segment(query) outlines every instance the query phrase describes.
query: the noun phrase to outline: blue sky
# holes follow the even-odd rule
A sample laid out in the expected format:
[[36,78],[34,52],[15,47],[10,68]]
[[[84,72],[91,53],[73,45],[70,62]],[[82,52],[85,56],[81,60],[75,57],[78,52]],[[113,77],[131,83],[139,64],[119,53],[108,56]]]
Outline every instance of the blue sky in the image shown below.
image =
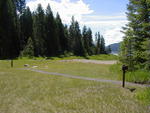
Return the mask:
[[122,40],[123,34],[120,32],[122,27],[127,23],[126,15],[125,14],[126,10],[126,6],[128,2],[128,0],[27,0],[27,6],[29,6],[30,7],[32,11],[36,9],[37,4],[40,3],[42,4],[43,8],[46,8],[47,4],[49,3],[54,13],[59,12],[60,15],[62,19],[65,24],[69,24],[70,22],[71,16],[75,16],[75,19],[77,19],[82,27],[85,25],[92,28],[93,33],[93,37],[95,32],[100,31],[101,34],[104,35],[106,43],[106,45],[114,43],[119,42]]
[[[94,10],[95,12],[93,13],[100,15],[109,15],[121,13],[126,11],[126,5],[128,2],[128,0],[83,0],[85,3],[90,4],[90,8]],[[74,1],[76,0],[72,0]]]

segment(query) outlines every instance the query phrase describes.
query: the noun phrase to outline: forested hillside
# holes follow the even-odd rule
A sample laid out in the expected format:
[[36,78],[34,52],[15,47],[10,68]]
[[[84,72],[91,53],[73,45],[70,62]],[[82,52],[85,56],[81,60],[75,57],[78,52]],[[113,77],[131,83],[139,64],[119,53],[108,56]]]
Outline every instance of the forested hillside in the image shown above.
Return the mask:
[[30,57],[34,56],[38,57],[39,56],[57,56],[65,54],[80,56],[84,56],[98,54],[106,54],[105,45],[105,41],[103,37],[100,33],[96,33],[96,41],[94,42],[93,43],[92,30],[84,25],[83,30],[80,29],[80,26],[78,22],[72,16],[71,25],[67,25],[63,24],[60,15],[57,13],[55,17],[49,3],[46,10],[42,8],[41,4],[38,5],[36,10],[33,12],[31,12],[29,7],[26,7],[26,1],[24,0],[1,0],[0,3],[0,59],[16,58],[17,57],[22,56],[26,56]]

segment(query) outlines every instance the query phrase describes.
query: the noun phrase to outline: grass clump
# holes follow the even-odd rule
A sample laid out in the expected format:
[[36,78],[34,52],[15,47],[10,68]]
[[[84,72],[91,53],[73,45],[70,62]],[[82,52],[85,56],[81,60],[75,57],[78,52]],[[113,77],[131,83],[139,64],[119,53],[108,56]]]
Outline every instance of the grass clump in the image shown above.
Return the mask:
[[144,89],[140,91],[135,95],[136,97],[137,98],[141,101],[143,101],[141,102],[147,105],[150,105],[150,88],[145,88],[147,89]]
[[139,83],[143,84],[150,83],[150,72],[145,70],[139,70],[132,72],[128,72],[126,75],[126,80],[132,82]]
[[[143,84],[150,84],[150,71],[144,70],[137,70],[135,71],[130,71],[132,72],[128,71],[126,73],[126,81],[131,82]],[[112,65],[111,65],[109,69],[110,72],[117,75],[117,78],[120,80],[122,80],[122,72],[123,74],[122,69],[122,64],[120,63]]]
[[88,59],[95,60],[118,60],[118,56],[117,55],[113,55],[109,54],[108,55],[102,54],[103,55],[98,55],[88,56]]
[[42,59],[49,60],[67,60],[78,59],[82,59],[97,60],[118,60],[118,56],[116,55],[106,55],[102,54],[100,55],[86,56],[74,56],[74,55],[70,53],[68,53],[54,57],[44,57],[38,56],[40,57],[20,57],[16,59],[23,60],[32,60],[30,59],[39,60],[44,60]]

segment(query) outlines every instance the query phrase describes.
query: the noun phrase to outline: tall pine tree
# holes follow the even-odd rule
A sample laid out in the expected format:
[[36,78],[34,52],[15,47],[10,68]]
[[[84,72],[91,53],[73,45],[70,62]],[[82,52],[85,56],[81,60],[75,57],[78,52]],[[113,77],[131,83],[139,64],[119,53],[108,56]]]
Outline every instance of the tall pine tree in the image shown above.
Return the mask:
[[35,12],[33,16],[34,16],[33,19],[33,38],[35,49],[35,56],[44,56],[45,54],[46,49],[45,44],[45,23],[44,19],[45,21],[45,16],[44,11],[41,5],[42,4],[38,4],[37,10]]
[[16,8],[15,4],[13,0],[4,0],[0,1],[0,58],[13,58],[18,56],[19,52],[19,41],[17,31],[17,19]]
[[[149,40],[150,35],[149,31],[150,27],[150,17],[149,19],[150,14],[149,9],[150,9],[150,5],[148,0],[130,0],[127,8],[128,10],[127,15],[129,23],[127,25],[124,29],[125,36],[122,45],[121,57],[123,57],[125,63],[126,62],[130,67],[131,63],[131,59],[133,65],[131,65],[138,68],[140,66],[141,69],[145,64],[147,61],[147,60],[145,56],[146,52],[145,43],[143,42],[147,41],[148,38]],[[132,53],[132,57],[131,55]],[[128,51],[129,50],[131,51]]]
[[24,49],[24,48],[26,45],[29,37],[33,37],[32,36],[33,29],[32,31],[33,25],[33,21],[31,12],[29,7],[25,8],[27,9],[23,9],[25,10],[23,11],[21,16],[20,17],[20,42],[21,50]]
[[58,46],[60,46],[59,43],[59,38],[57,32],[57,25],[51,9],[50,6],[51,5],[48,5],[46,10],[45,21],[45,27],[46,31],[45,29],[46,39],[45,37],[46,43],[46,55],[49,56],[53,56],[57,55],[60,47]]

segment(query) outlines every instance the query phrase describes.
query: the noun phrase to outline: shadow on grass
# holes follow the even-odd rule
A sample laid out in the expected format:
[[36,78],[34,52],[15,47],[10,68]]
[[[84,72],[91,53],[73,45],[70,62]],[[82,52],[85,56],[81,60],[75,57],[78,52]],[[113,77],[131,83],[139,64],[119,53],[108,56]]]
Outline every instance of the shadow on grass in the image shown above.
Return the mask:
[[127,87],[125,88],[132,92],[133,92],[137,89],[135,88],[131,88]]

